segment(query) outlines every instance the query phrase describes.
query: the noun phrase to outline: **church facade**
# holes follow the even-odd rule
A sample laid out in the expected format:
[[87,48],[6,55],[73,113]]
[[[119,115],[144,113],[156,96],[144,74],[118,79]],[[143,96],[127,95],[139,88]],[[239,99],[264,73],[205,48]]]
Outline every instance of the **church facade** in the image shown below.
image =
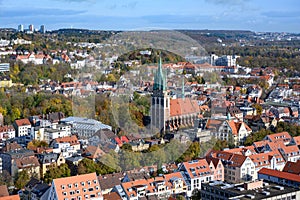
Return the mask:
[[199,110],[198,102],[189,98],[184,98],[184,85],[183,88],[183,94],[181,98],[171,98],[167,90],[166,78],[166,74],[163,72],[161,59],[160,58],[159,66],[154,78],[153,91],[151,99],[151,125],[152,131],[163,133],[163,132],[170,131],[170,132],[179,130],[179,128],[190,127],[194,126],[194,122],[198,117],[200,113],[200,108]]

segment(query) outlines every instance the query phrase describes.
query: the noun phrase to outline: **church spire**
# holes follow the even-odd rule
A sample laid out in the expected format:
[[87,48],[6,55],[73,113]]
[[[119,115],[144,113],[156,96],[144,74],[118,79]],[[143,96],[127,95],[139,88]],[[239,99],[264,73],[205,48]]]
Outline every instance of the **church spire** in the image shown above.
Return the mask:
[[159,63],[157,72],[156,73],[154,80],[154,84],[153,89],[154,90],[166,91],[166,80],[165,76],[163,72],[162,66],[162,62],[161,55],[160,56]]

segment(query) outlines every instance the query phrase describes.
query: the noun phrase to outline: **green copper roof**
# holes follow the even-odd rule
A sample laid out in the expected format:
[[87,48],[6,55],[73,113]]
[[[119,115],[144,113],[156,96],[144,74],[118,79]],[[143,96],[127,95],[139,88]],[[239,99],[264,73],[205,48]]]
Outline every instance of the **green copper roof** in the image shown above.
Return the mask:
[[166,91],[166,78],[163,72],[162,65],[162,61],[160,56],[160,58],[158,68],[158,69],[155,75],[154,82],[153,90],[157,90]]

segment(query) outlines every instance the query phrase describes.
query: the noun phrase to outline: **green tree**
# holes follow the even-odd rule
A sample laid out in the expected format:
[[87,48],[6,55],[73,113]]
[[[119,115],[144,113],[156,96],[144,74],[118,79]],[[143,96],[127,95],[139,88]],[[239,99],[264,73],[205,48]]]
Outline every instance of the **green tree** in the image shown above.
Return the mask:
[[15,182],[15,187],[19,189],[23,189],[28,182],[29,182],[30,178],[29,174],[26,170],[22,170],[24,171],[18,172],[16,181]]
[[96,172],[100,169],[97,168],[99,167],[93,160],[86,158],[85,158],[79,162],[78,167],[78,174],[86,174]]

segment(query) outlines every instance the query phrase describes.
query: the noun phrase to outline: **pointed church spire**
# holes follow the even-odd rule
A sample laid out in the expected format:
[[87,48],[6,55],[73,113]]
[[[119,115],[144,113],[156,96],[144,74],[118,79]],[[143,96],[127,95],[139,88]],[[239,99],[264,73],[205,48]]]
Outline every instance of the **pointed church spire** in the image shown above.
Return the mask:
[[163,72],[162,66],[162,62],[161,55],[160,56],[159,62],[158,69],[155,76],[153,90],[167,91],[166,90],[166,80],[165,76]]

